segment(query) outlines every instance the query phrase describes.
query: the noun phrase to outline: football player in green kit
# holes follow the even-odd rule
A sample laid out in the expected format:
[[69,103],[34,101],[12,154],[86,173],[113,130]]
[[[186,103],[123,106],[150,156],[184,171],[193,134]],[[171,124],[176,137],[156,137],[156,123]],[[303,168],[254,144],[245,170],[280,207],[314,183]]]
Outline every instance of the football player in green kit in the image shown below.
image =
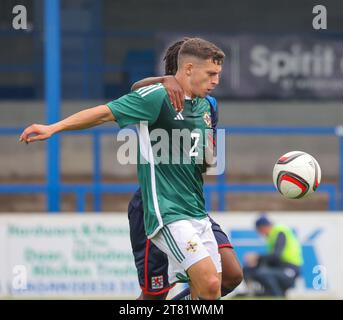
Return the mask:
[[[163,84],[158,84],[141,88],[107,104],[84,110],[56,123],[49,125],[33,125],[25,129],[20,137],[21,141],[30,142],[44,140],[61,131],[86,129],[110,121],[115,121],[122,127],[136,124],[139,132],[139,146],[140,160],[138,164],[138,178],[143,197],[145,231],[147,236],[159,249],[167,254],[170,268],[170,282],[189,279],[192,297],[202,299],[218,299],[221,295],[221,264],[216,241],[205,208],[203,193],[203,163],[196,158],[203,153],[208,122],[203,120],[210,114],[210,105],[205,98],[219,83],[219,77],[225,56],[223,52],[213,44],[203,39],[193,38],[185,42],[180,49],[178,63],[178,70],[175,77],[185,92],[186,98],[181,116],[174,110]],[[167,131],[169,139],[169,163],[156,162],[156,155],[153,151],[153,147],[156,142],[150,139],[150,135],[155,129]],[[173,130],[187,130],[191,143],[181,143],[177,151],[173,145]],[[175,151],[180,153],[182,160],[179,164],[174,162]]]

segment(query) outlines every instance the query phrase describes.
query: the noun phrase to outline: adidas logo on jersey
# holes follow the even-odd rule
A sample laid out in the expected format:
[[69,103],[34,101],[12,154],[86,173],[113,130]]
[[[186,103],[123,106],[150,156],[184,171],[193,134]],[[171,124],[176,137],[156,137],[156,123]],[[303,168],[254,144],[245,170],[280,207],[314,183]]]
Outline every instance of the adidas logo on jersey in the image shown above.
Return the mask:
[[180,111],[174,118],[174,120],[184,120],[184,119],[182,115]]

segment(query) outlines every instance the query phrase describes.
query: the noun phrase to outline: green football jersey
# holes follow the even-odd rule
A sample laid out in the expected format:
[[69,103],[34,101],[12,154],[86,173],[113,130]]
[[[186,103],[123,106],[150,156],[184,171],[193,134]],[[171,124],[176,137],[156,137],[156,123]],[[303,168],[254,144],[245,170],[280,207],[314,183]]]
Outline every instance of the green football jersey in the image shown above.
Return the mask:
[[121,128],[130,125],[137,125],[139,140],[138,179],[141,189],[143,202],[145,231],[148,237],[152,237],[165,225],[178,220],[191,219],[201,219],[207,216],[203,191],[203,179],[202,174],[205,169],[203,158],[204,148],[206,143],[207,129],[211,129],[210,105],[206,98],[186,99],[183,112],[178,114],[173,107],[166,91],[162,84],[157,84],[141,88],[107,104],[111,110]]

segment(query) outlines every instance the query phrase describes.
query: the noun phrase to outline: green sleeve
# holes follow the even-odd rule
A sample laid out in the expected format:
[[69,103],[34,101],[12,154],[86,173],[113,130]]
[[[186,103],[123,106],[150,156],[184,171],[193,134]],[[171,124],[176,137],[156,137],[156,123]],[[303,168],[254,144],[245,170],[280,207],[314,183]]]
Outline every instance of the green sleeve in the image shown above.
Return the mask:
[[156,121],[159,115],[165,98],[167,94],[162,84],[156,84],[156,85],[144,87],[121,97],[118,99],[107,103],[116,120],[116,121],[121,128],[130,125],[138,124],[141,121],[147,121],[150,126]]

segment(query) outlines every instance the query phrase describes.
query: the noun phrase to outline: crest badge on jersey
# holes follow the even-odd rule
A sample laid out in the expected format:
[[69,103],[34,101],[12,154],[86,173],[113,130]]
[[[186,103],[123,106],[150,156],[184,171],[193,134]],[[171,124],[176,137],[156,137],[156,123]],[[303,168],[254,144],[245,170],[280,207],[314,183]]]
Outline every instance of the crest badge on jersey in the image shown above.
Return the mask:
[[203,119],[207,127],[211,127],[212,123],[210,114],[209,112],[205,112],[203,116]]
[[163,276],[161,275],[159,276],[157,276],[151,277],[151,288],[154,289],[163,289]]
[[196,252],[198,248],[198,244],[197,243],[190,240],[190,241],[187,242],[187,246],[186,249],[188,252],[192,252],[192,253]]

